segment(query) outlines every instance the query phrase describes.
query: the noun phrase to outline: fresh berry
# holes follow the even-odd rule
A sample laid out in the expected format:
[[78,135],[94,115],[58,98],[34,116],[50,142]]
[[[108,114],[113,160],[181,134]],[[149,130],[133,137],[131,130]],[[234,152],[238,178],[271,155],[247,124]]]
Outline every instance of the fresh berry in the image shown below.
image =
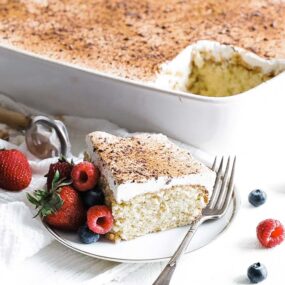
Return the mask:
[[72,182],[62,182],[59,176],[58,170],[55,174],[52,184],[54,187],[49,190],[47,189],[36,190],[33,195],[28,194],[27,196],[30,202],[34,204],[39,210],[37,215],[41,216],[47,224],[56,228],[64,230],[76,230],[84,223],[86,216],[85,210],[82,202],[78,192],[74,188],[69,185]]
[[98,205],[91,207],[87,212],[87,224],[90,230],[94,232],[95,233],[101,234],[105,234],[110,231],[113,225],[113,219],[112,214],[108,207],[104,205]]
[[264,204],[266,201],[267,196],[265,192],[259,189],[257,189],[252,191],[251,191],[248,198],[249,201],[253,206],[258,207]]
[[74,166],[72,170],[71,175],[73,182],[73,186],[79,191],[86,191],[91,189],[94,188],[98,181],[99,175],[99,171],[97,167],[93,164],[90,162],[84,161]]
[[84,205],[88,208],[95,205],[103,205],[104,203],[104,195],[102,191],[97,186],[95,189],[89,190],[85,192],[82,193],[82,198]]
[[266,267],[262,264],[258,262],[251,265],[248,269],[247,274],[249,279],[251,283],[258,283],[266,279],[267,275],[267,271]]
[[87,225],[84,225],[80,227],[78,231],[78,235],[81,242],[87,244],[93,243],[98,241],[100,237],[100,235],[93,232],[89,229]]
[[284,227],[283,226],[280,222],[281,221],[271,219],[267,219],[259,223],[257,227],[257,235],[258,239],[263,246],[269,248],[276,247],[274,246],[278,245],[283,242],[285,235]]
[[62,157],[55,163],[50,165],[49,170],[46,176],[47,178],[47,188],[50,189],[51,189],[54,176],[57,170],[59,172],[60,176],[60,178],[70,179],[71,177],[71,173],[73,166],[73,162],[69,162],[63,157]]
[[29,186],[32,178],[32,173],[31,168],[25,155],[21,152],[15,149],[9,150],[0,150],[0,188],[7,190],[17,191],[22,190]]

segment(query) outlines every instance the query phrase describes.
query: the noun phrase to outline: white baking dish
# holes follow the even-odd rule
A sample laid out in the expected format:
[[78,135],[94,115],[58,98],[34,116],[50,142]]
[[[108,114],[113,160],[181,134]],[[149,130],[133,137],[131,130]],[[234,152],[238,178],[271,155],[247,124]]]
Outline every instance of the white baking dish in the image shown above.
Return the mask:
[[92,117],[98,117],[110,120],[132,131],[149,131],[160,132],[210,152],[238,152],[248,149],[256,150],[257,146],[266,145],[268,138],[277,138],[285,118],[284,106],[285,98],[285,73],[282,73],[274,78],[242,94],[229,97],[219,98],[207,97],[179,92],[172,92],[130,81],[121,78],[117,78],[76,66],[57,62],[25,52],[5,47],[0,47],[0,91],[32,107],[55,114],[69,114]]

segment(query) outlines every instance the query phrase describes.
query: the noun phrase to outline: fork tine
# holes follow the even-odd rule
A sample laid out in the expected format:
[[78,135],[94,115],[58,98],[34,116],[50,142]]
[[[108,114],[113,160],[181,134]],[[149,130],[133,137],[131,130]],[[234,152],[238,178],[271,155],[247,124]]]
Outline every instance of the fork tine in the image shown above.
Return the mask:
[[236,157],[235,157],[233,162],[232,169],[229,182],[228,189],[223,205],[221,211],[221,213],[224,213],[227,209],[231,200],[234,188],[234,180],[236,164]]
[[211,169],[214,171],[215,171],[217,160],[217,156],[216,156],[212,165]]
[[227,184],[229,173],[230,160],[230,156],[229,155],[227,162],[226,169],[224,175],[222,179],[222,184],[220,189],[218,198],[216,203],[215,204],[214,208],[219,209],[222,207],[222,203],[226,192],[227,190]]
[[222,157],[217,174],[216,173],[216,177],[213,190],[212,195],[208,204],[208,208],[210,209],[213,208],[214,203],[216,199],[218,192],[218,188],[220,179],[222,172],[223,167],[224,157]]

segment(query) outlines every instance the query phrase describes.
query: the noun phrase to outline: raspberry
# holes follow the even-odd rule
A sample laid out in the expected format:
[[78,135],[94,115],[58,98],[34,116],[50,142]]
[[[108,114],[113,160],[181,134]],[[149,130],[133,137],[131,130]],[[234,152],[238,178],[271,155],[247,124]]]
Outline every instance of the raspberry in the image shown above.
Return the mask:
[[85,191],[90,190],[95,187],[98,181],[99,175],[99,171],[97,167],[93,164],[90,162],[85,161],[78,164],[74,166],[72,171],[71,173],[71,177],[73,181],[73,186],[79,191]]
[[285,235],[285,231],[283,225],[279,222],[281,221],[270,219],[266,219],[258,224],[257,229],[257,235],[258,239],[263,246],[269,248],[276,247],[274,246],[278,245],[283,242]]
[[113,217],[111,212],[107,206],[103,205],[97,205],[90,208],[89,209],[87,213],[87,224],[89,229],[95,233],[100,234],[105,234],[110,231],[113,225]]

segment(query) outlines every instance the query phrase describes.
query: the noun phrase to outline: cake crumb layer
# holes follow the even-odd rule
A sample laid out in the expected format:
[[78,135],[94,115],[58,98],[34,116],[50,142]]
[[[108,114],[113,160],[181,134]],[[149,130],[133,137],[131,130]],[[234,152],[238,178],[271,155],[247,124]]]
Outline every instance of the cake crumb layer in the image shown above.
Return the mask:
[[205,208],[208,203],[208,191],[203,187],[194,185],[192,186],[176,186],[170,189],[163,189],[157,193],[148,193],[137,196],[126,202],[118,203],[113,199],[112,194],[108,189],[108,187],[103,189],[106,199],[106,204],[112,210],[112,214],[114,218],[114,224],[112,230],[107,234],[107,238],[114,241],[126,240],[130,240],[146,234],[162,231],[191,224],[193,222],[199,217],[201,216],[202,209]]

